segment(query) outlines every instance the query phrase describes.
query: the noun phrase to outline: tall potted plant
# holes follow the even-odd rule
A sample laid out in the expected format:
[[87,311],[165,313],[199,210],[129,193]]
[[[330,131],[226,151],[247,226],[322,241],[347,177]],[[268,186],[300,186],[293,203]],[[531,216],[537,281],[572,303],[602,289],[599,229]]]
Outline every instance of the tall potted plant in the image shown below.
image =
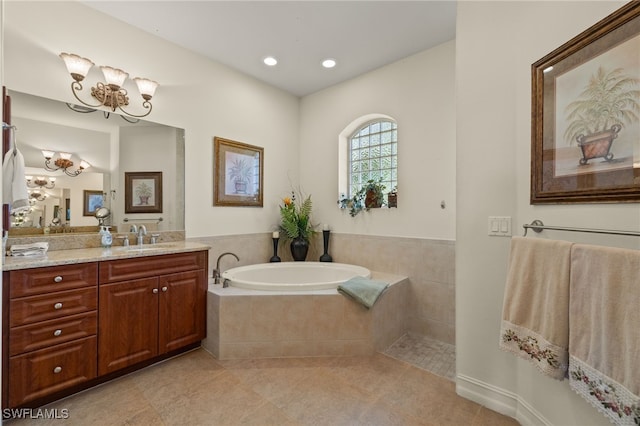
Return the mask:
[[570,123],[564,133],[565,140],[571,145],[575,140],[580,147],[583,154],[579,164],[586,165],[589,159],[602,157],[607,161],[612,159],[614,154],[610,152],[611,145],[621,130],[627,125],[638,120],[638,114],[640,110],[640,90],[636,89],[640,80],[629,76],[624,73],[622,68],[616,68],[608,73],[601,65],[597,71],[593,74],[577,99],[570,103],[565,109],[566,119]]
[[291,240],[290,247],[293,259],[296,261],[305,261],[309,247],[309,241],[314,233],[313,225],[311,223],[311,219],[312,205],[311,196],[306,197],[299,205],[296,205],[296,197],[293,191],[291,197],[284,197],[283,203],[280,207],[281,222],[280,227],[287,239]]

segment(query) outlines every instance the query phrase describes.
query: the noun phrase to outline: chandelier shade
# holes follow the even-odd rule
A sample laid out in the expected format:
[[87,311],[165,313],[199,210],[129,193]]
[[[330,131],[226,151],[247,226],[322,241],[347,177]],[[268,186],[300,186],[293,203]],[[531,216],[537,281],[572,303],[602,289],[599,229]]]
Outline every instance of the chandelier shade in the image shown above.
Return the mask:
[[59,158],[53,159],[56,154],[54,151],[46,150],[42,150],[42,153],[45,159],[45,169],[52,171],[62,170],[67,175],[71,177],[76,177],[91,166],[87,161],[81,160],[77,169],[73,171],[69,169],[74,166],[74,162],[71,160],[72,154],[63,152],[59,152]]
[[34,178],[33,176],[25,176],[27,187],[32,188],[42,188],[51,189],[55,187],[55,183],[56,179],[55,177],[50,177],[38,176]]
[[[123,114],[122,118],[130,122],[138,122],[127,119],[126,116],[138,119],[149,115],[152,109],[151,100],[159,84],[151,79],[137,77],[133,79],[142,98],[142,107],[148,111],[141,114],[135,114],[125,109],[129,104],[129,98],[127,90],[123,88],[129,74],[121,69],[109,66],[100,66],[106,82],[97,82],[91,89],[91,95],[97,103],[88,102],[81,99],[79,94],[83,89],[82,82],[94,64],[91,60],[72,54],[63,52],[59,55],[64,61],[68,71],[72,78],[71,89],[74,96],[81,104],[92,109],[88,111],[80,108],[74,108],[69,104],[67,104],[72,110],[83,113],[95,111],[95,108],[105,107],[114,112],[118,111]],[[105,112],[105,119],[110,116]]]

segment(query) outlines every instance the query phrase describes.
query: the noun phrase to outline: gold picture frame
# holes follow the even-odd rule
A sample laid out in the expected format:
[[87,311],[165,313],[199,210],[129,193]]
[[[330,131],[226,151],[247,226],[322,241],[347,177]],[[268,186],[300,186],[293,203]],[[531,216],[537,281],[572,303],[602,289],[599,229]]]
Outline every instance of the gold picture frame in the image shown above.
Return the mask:
[[234,206],[263,207],[263,180],[264,148],[219,137],[214,137],[214,162],[213,166],[214,206]]
[[531,204],[640,202],[640,66],[637,53],[640,49],[640,2],[630,2],[533,64],[532,69],[532,109]]

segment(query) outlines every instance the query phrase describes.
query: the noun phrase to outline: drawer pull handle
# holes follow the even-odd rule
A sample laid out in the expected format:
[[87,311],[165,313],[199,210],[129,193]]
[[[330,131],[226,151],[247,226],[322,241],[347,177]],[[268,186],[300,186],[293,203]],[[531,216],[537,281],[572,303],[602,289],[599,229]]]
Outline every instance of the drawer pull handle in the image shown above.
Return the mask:
[[54,331],[53,335],[56,336],[56,337],[61,335],[62,334],[62,330],[60,329],[58,329]]
[[58,310],[62,308],[63,306],[63,304],[59,302],[54,304],[54,309]]
[[61,372],[62,371],[62,367],[60,366],[58,366],[53,369],[53,373],[57,374]]
[[165,285],[161,290],[164,292],[166,292],[168,289]]
[[158,292],[158,289],[156,288],[155,288],[151,291],[155,294],[159,293]]
[[55,277],[54,278],[54,282],[58,283],[63,281],[63,277],[61,276],[57,276]]

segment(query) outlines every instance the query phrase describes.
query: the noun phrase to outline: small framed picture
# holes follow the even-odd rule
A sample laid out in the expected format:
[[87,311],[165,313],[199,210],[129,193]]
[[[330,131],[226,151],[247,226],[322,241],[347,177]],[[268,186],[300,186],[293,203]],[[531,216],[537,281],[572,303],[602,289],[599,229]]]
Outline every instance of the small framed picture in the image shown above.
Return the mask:
[[163,210],[162,197],[162,172],[125,172],[125,213],[161,213]]
[[[94,216],[97,209],[103,207],[104,201],[104,195],[102,191],[88,190],[84,190],[83,193],[84,198],[83,209],[83,216]],[[54,217],[57,217],[58,209],[54,209]]]

